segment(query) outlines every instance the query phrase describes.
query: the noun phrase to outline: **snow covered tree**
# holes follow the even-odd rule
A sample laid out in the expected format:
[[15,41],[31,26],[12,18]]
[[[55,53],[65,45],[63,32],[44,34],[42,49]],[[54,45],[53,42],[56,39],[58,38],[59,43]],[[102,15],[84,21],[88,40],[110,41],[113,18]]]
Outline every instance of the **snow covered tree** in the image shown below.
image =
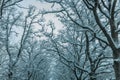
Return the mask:
[[[83,0],[83,1],[89,10],[91,10],[94,16],[94,20],[95,19],[98,26],[101,30],[104,35],[105,39],[106,37],[106,42],[107,42],[109,47],[111,48],[113,56],[114,63],[113,66],[115,73],[116,80],[119,80],[120,78],[120,64],[119,60],[120,56],[119,53],[120,55],[119,51],[120,53],[119,40],[119,22],[120,22],[118,18],[120,12],[119,11],[119,7],[120,9],[119,3],[120,1],[118,0],[93,0],[93,2],[92,2],[88,0]],[[106,23],[103,23],[103,21],[104,19]],[[101,15],[102,17],[102,18],[100,17]],[[109,32],[108,30],[109,27]]]
[[[75,1],[71,0],[43,0],[41,1],[45,1],[49,3],[53,3],[55,5],[59,5],[59,10],[58,8],[56,9],[53,8],[52,11],[47,11],[43,13],[60,13],[56,15],[60,18],[63,24],[67,22],[72,23],[70,24],[75,24],[75,27],[80,27],[77,29],[81,29],[81,28],[88,31],[93,34],[94,39],[95,37],[95,42],[97,39],[100,45],[101,43],[101,47],[111,53],[107,54],[112,56],[110,57],[113,57],[113,66],[114,71],[113,71],[115,74],[115,78],[113,74],[113,79],[116,78],[116,80],[119,80],[120,78],[120,72],[119,65],[120,67],[119,58],[119,50],[120,52],[119,43],[119,24],[120,22],[118,16],[119,18],[119,5],[120,1],[118,0],[73,0]],[[69,24],[64,24],[67,25]],[[112,60],[110,60],[111,61],[112,63]]]
[[1,19],[3,14],[5,13],[7,8],[13,6],[14,6],[20,2],[24,0],[0,0],[0,19]]
[[[31,6],[30,7],[27,11],[27,13],[23,14],[23,12],[17,11],[17,8],[13,7],[9,7],[6,14],[2,15],[1,24],[1,48],[0,55],[5,58],[1,58],[4,60],[1,60],[1,71],[0,75],[1,79],[12,80],[16,80],[14,79],[21,80],[25,80],[23,79],[32,80],[40,80],[41,77],[41,80],[44,80],[44,78],[47,78],[47,72],[49,68],[49,60],[47,60],[47,55],[43,48],[41,47],[45,47],[43,45],[44,42],[42,40],[40,44],[39,42],[38,35],[36,35],[41,33],[39,31],[39,33],[34,30],[35,29],[34,26],[39,23],[40,12],[36,12],[36,11],[35,7]],[[42,74],[41,75],[41,76],[38,75]],[[41,45],[43,46],[40,46]],[[24,77],[21,77],[22,76]]]

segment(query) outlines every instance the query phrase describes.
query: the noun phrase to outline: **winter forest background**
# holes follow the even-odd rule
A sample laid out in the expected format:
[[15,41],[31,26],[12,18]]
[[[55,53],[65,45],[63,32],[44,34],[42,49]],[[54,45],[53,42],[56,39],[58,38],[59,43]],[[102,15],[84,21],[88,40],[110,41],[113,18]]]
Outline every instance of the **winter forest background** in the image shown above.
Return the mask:
[[120,80],[120,44],[119,40],[120,26],[120,0],[0,0],[0,80]]

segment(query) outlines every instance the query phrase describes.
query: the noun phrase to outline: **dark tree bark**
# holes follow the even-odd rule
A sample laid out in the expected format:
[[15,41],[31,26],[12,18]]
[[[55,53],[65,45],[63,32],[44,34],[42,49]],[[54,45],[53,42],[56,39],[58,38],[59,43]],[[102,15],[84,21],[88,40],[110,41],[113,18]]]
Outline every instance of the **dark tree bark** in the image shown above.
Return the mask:
[[114,63],[113,66],[115,73],[116,80],[120,80],[120,60],[119,62],[120,54],[120,49],[115,49],[117,50],[113,50]]
[[[93,11],[94,17],[96,21],[96,22],[101,30],[102,30],[103,33],[107,39],[107,40],[109,43],[109,45],[111,49],[113,52],[113,57],[114,61],[113,66],[115,73],[116,80],[120,80],[120,60],[119,62],[120,54],[120,49],[119,49],[115,46],[119,44],[118,41],[119,43],[118,38],[118,32],[116,32],[117,28],[115,24],[115,16],[114,18],[115,14],[115,10],[117,2],[117,0],[111,1],[109,1],[108,7],[106,6],[105,1],[101,0],[103,4],[103,8],[104,7],[108,10],[109,14],[109,16],[107,16],[107,14],[103,12],[102,8],[99,2],[99,0],[95,0],[94,3],[94,5],[90,3],[91,2],[87,0],[83,0],[86,5],[88,8],[89,9]],[[96,11],[99,10],[101,14],[102,13],[105,17],[106,15],[106,17],[109,21],[110,29],[111,30],[109,34],[107,31],[100,20],[99,16],[97,15],[100,14]],[[112,35],[109,35],[110,34]]]

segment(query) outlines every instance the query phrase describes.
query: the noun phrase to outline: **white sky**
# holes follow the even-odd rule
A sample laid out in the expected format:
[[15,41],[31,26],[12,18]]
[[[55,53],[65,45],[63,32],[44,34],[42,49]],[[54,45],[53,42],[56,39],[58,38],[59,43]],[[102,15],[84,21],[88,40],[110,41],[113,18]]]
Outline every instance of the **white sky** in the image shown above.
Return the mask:
[[[51,10],[51,8],[52,4],[46,3],[45,2],[43,3],[39,2],[41,1],[33,0],[23,0],[21,3],[20,1],[20,5],[23,7],[29,8],[30,5],[36,6],[37,9],[40,10],[38,9],[43,10],[43,9],[46,10]],[[56,29],[55,29],[54,33],[57,34],[58,34],[59,30],[63,29],[63,25],[62,24],[58,19],[59,18],[55,17],[55,14],[45,14],[44,16],[46,20],[45,24],[46,22],[46,24],[50,21],[48,20],[52,20],[54,24]],[[17,31],[18,35],[19,34],[17,38],[16,36],[16,41],[15,39],[14,43],[17,43],[21,37],[19,36],[23,35],[21,33],[23,30],[17,27],[18,28],[16,28],[13,30]],[[20,10],[18,9],[20,11],[23,11],[25,15],[27,13],[27,9],[21,9],[20,7]],[[35,25],[35,28],[36,30],[41,28],[41,26],[39,25]],[[55,8],[58,8],[60,6],[56,5],[55,4]],[[13,35],[13,40],[15,37],[15,35]],[[12,41],[11,43],[13,43]],[[49,29],[48,30],[49,32]]]
[[[45,2],[41,3],[40,1],[34,0],[23,0],[23,3],[22,1],[21,6],[28,7],[29,7],[29,5],[37,6],[36,7],[37,9],[44,10],[42,9],[47,10],[51,10],[51,8],[52,4],[46,3]],[[55,32],[57,35],[58,31],[59,30],[63,29],[63,25],[62,24],[58,19],[57,16],[56,18],[54,14],[45,14],[44,16],[46,20],[46,22],[47,24],[49,20],[52,20],[55,24],[56,29]],[[56,5],[54,6],[57,8],[60,6]]]

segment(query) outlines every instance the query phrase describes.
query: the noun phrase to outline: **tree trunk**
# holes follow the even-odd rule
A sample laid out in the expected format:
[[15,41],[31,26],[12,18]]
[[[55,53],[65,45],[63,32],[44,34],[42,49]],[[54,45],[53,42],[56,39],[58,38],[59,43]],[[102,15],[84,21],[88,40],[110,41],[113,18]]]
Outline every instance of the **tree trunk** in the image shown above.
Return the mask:
[[116,80],[120,80],[120,59],[119,61],[120,57],[120,49],[117,49],[113,51],[114,62],[113,66],[115,74]]
[[13,73],[10,71],[12,70],[9,70],[8,77],[8,79],[6,80],[14,80],[12,79]]
[[95,72],[92,72],[88,75],[90,76],[90,80],[96,80],[96,77]]

